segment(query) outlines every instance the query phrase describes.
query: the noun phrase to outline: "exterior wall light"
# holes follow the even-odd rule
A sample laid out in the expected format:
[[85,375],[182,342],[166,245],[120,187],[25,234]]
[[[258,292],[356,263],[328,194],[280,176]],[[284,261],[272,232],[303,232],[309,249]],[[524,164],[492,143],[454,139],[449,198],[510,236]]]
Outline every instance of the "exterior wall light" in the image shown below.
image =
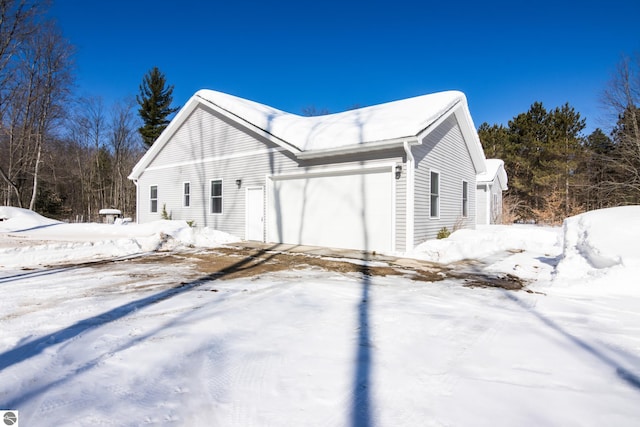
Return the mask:
[[240,179],[236,179],[235,184],[236,182],[237,187],[240,188],[242,183],[242,180]]
[[396,165],[395,168],[395,177],[396,179],[400,179],[402,171],[402,166],[400,165]]

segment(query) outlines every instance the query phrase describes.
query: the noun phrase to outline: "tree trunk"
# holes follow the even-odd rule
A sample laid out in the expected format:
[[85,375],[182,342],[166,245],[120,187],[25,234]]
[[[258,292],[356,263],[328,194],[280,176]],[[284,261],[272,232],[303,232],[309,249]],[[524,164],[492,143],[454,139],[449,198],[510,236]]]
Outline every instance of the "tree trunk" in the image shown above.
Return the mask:
[[33,183],[31,200],[29,206],[29,210],[34,210],[37,197],[38,184],[39,170],[42,148],[41,135],[36,135],[36,139],[37,149],[35,164],[34,169]]
[[21,199],[20,194],[19,188],[17,186],[7,175],[4,170],[0,167],[0,175],[2,175],[2,178],[6,181],[8,185],[14,192],[16,196],[18,207],[22,208],[23,207]]

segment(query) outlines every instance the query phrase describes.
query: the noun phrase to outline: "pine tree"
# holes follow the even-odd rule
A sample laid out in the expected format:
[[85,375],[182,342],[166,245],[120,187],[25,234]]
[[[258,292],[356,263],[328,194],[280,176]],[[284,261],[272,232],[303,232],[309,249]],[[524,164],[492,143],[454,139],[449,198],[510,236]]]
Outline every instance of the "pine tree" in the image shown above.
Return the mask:
[[568,103],[549,112],[541,102],[534,102],[527,112],[519,114],[510,120],[507,127],[483,123],[477,131],[488,157],[496,157],[504,160],[509,179],[508,196],[514,200],[513,214],[519,219],[542,221],[555,223],[580,208],[582,203],[575,190],[585,187],[584,178],[580,166],[585,164],[581,133],[586,123]]
[[155,66],[143,77],[143,81],[139,88],[141,93],[135,98],[140,106],[139,114],[143,121],[144,125],[138,130],[143,139],[144,143],[150,148],[169,123],[168,117],[179,109],[179,107],[170,107],[173,100],[172,94],[174,86],[167,86],[164,74]]

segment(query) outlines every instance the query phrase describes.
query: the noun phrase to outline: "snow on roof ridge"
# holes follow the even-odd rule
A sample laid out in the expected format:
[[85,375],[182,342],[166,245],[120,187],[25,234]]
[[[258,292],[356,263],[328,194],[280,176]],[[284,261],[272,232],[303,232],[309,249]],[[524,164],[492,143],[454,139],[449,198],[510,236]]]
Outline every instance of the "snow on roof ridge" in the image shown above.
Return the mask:
[[245,121],[296,147],[301,151],[324,150],[334,149],[377,141],[391,140],[415,136],[426,128],[460,101],[466,102],[466,97],[462,92],[454,90],[434,93],[321,116],[306,117],[280,110],[273,107],[232,95],[208,89],[201,89],[195,95],[209,102]]

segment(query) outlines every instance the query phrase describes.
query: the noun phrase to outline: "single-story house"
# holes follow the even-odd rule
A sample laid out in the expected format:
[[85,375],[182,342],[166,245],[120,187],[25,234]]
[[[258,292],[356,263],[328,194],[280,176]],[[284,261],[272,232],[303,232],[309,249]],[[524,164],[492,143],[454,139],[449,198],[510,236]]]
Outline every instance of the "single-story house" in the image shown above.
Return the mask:
[[246,240],[380,251],[408,251],[424,241],[435,237],[441,228],[475,227],[476,221],[476,175],[486,172],[486,160],[463,93],[456,91],[441,92],[323,116],[304,117],[281,111],[272,107],[212,90],[200,90],[190,99],[134,168],[129,177],[137,184],[137,222],[159,220],[164,210],[174,219],[182,219],[230,233]]
[[502,221],[502,192],[508,189],[508,180],[503,161],[499,159],[488,159],[486,162],[486,171],[477,175],[477,209],[476,216],[477,224],[500,224]]

